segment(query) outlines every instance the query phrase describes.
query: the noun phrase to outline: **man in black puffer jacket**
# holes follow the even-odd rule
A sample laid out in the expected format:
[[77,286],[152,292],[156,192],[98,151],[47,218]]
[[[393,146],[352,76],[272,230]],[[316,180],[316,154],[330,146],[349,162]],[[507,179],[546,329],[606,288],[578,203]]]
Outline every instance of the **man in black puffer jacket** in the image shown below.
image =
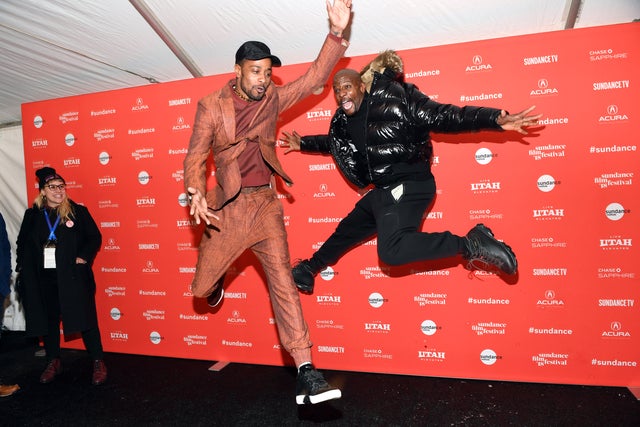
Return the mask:
[[[424,214],[436,194],[436,184],[430,168],[432,148],[429,132],[462,132],[486,129],[513,130],[526,134],[524,127],[536,124],[541,115],[529,116],[534,106],[513,116],[502,110],[491,108],[440,104],[430,99],[413,85],[402,81],[401,59],[392,51],[385,51],[360,73],[354,70],[344,69],[337,72],[333,82],[334,95],[339,106],[331,122],[329,134],[302,137],[298,134],[284,132],[285,153],[296,151],[331,154],[345,177],[359,188],[374,185],[340,223],[334,232],[310,259],[301,261],[293,267],[293,277],[300,291],[313,292],[314,276],[329,265],[336,263],[348,250],[377,234],[379,259],[389,265],[400,265],[412,262],[445,258],[461,254],[471,268],[480,268],[512,275],[517,271],[516,257],[510,247],[495,239],[491,230],[482,224],[475,225],[466,236],[458,236],[448,232],[420,232],[419,228]],[[370,94],[366,89],[370,82]]]

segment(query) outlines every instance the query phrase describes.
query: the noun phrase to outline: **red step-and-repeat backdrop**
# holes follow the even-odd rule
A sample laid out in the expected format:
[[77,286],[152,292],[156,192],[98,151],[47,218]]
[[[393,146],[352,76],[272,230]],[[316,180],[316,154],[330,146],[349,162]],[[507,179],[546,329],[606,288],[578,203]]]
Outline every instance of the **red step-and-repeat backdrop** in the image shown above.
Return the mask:
[[[317,278],[314,295],[300,295],[314,345],[314,361],[320,368],[432,376],[640,387],[640,324],[637,239],[640,207],[637,182],[640,162],[638,147],[640,24],[635,23],[532,35],[402,51],[406,77],[439,103],[493,106],[516,112],[534,104],[542,115],[541,127],[528,136],[498,132],[449,135],[435,134],[434,170],[439,188],[436,201],[425,219],[423,229],[464,234],[476,223],[484,223],[513,248],[519,259],[519,276],[509,281],[488,272],[471,275],[457,259],[391,268],[377,260],[375,239],[354,249]],[[69,197],[89,207],[104,237],[95,265],[100,326],[106,351],[114,352],[275,365],[292,362],[279,344],[264,278],[254,256],[247,251],[229,271],[224,302],[216,311],[189,293],[201,230],[188,215],[182,168],[198,99],[225,83],[232,75],[228,74],[23,104],[23,120],[26,170],[30,199],[38,194],[34,170],[46,165],[54,166],[67,181]],[[311,256],[361,196],[344,180],[330,157],[294,153],[282,155],[282,161],[296,185],[277,188],[284,207],[292,260]],[[326,133],[335,107],[330,81],[320,95],[313,95],[280,119],[280,130],[311,134]],[[277,68],[275,83],[287,82],[304,72],[308,63]],[[376,55],[345,58],[339,66],[360,69]],[[66,346],[82,348],[79,339],[66,342]]]

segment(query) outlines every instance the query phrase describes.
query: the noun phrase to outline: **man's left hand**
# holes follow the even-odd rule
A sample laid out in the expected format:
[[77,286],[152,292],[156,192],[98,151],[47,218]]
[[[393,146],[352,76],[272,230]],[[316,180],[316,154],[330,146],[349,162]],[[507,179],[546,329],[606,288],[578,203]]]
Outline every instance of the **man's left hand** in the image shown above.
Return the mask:
[[529,133],[523,128],[530,126],[538,125],[538,120],[543,116],[540,114],[530,116],[528,115],[536,106],[532,106],[512,116],[502,109],[501,114],[497,119],[497,124],[501,126],[503,130],[514,130],[525,135]]

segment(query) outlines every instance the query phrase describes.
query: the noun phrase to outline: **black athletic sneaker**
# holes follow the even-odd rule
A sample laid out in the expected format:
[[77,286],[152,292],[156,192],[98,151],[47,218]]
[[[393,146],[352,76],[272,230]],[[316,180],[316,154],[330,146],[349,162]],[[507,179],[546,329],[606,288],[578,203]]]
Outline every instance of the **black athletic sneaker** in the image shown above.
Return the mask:
[[319,371],[316,370],[313,365],[309,363],[300,367],[297,377],[296,392],[296,402],[298,405],[307,404],[314,404],[334,399],[339,399],[341,396],[341,391],[330,386]]
[[299,290],[305,293],[312,293],[314,288],[314,278],[318,272],[313,269],[309,260],[301,260],[293,267],[292,272],[295,284]]
[[210,295],[206,297],[207,299],[207,304],[212,308],[216,307],[222,302],[224,294],[224,281],[226,274],[222,274],[224,275],[217,281],[215,285],[216,287],[214,291]]
[[480,269],[490,271],[492,267],[496,268],[509,275],[515,274],[517,270],[517,262],[515,254],[509,246],[495,239],[491,230],[482,224],[478,224],[466,234],[465,248],[463,256],[468,262],[468,269]]

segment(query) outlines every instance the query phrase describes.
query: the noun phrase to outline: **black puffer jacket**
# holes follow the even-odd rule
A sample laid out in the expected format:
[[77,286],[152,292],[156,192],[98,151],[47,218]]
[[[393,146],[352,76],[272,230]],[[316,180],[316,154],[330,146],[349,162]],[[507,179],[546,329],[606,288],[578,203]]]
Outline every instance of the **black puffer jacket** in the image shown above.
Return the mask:
[[432,147],[430,132],[452,133],[488,129],[501,129],[496,122],[501,110],[492,108],[468,106],[460,107],[454,105],[437,103],[418,90],[415,85],[399,81],[397,73],[387,68],[382,74],[375,71],[370,94],[359,108],[368,108],[366,123],[366,153],[359,152],[347,132],[347,117],[342,109],[338,108],[331,121],[329,135],[304,136],[301,141],[301,151],[308,152],[331,153],[341,171],[350,182],[361,188],[384,179],[393,173],[392,166],[398,163],[414,164],[419,162],[424,164],[425,172],[429,172]]

